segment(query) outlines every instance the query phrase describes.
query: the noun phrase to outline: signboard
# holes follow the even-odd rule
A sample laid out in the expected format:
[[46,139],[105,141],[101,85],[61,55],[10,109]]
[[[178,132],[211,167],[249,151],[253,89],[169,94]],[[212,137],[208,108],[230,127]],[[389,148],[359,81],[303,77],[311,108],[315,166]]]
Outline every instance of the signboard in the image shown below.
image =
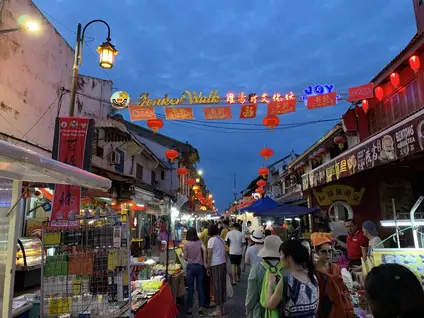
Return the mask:
[[184,108],[185,107],[182,107],[178,108],[164,108],[165,116],[167,120],[193,120],[194,116],[193,109],[188,107]]
[[205,95],[201,92],[197,93],[197,92],[184,91],[180,97],[169,97],[167,93],[161,98],[149,98],[150,94],[147,92],[141,93],[139,106],[174,106],[182,104],[199,105],[205,105],[218,104],[221,99],[218,90],[211,90],[209,95]]
[[424,150],[424,110],[408,118],[403,121],[370,139],[345,152],[328,162],[302,176],[302,185],[304,190],[313,187],[337,180],[343,177],[347,177],[362,171],[376,167]]
[[157,118],[156,117],[155,112],[155,108],[153,107],[146,107],[135,105],[129,105],[128,108],[131,121],[148,120]]
[[314,109],[319,108],[336,105],[337,103],[337,95],[338,94],[335,92],[324,94],[313,96],[308,97],[307,102],[307,108],[310,109]]
[[347,100],[349,102],[362,100],[366,99],[373,98],[374,94],[373,87],[373,83],[370,83],[366,84],[350,88],[348,88],[348,92],[349,96]]
[[207,120],[221,120],[228,119],[232,118],[231,106],[225,106],[221,107],[217,107],[203,108],[204,115],[204,119]]
[[273,101],[268,103],[267,116],[273,115],[277,115],[284,114],[297,111],[296,110],[296,99],[292,98],[292,99],[285,100]]
[[336,201],[343,201],[347,203],[352,206],[358,206],[361,201],[365,191],[365,188],[361,188],[357,193],[353,187],[344,185],[329,185],[331,186],[324,187],[321,191],[313,190],[313,194],[317,200],[320,206],[329,206]]
[[[307,107],[307,102],[309,97],[319,95],[331,93],[335,92],[335,85],[333,84],[321,84],[319,85],[310,85],[303,90],[303,91],[305,95],[299,96],[299,100],[304,102]],[[340,95],[337,94],[335,98],[340,99]]]
[[246,104],[248,105],[243,105],[241,106],[240,115],[240,119],[246,119],[255,118],[257,114],[257,104]]
[[[53,151],[53,158],[59,161],[81,169],[89,170],[91,162],[91,153],[92,135],[94,126],[94,122],[92,119],[80,117],[61,117],[56,119],[56,124]],[[79,214],[81,197],[81,188],[77,186],[58,184],[55,187],[52,204],[52,211],[50,217],[51,221],[72,219],[75,215]],[[90,146],[86,147],[87,143]]]

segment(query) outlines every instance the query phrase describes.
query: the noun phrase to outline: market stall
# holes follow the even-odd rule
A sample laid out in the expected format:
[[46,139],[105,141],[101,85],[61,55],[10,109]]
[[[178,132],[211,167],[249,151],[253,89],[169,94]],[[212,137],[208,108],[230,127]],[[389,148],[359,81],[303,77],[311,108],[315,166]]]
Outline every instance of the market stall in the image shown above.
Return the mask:
[[[1,259],[0,266],[0,274],[3,286],[0,286],[3,290],[1,302],[2,306],[2,317],[13,317],[12,307],[13,293],[16,270],[16,259],[18,234],[21,233],[21,205],[24,194],[22,190],[22,183],[25,182],[49,184],[59,184],[76,185],[88,188],[100,189],[106,191],[111,187],[111,181],[88,172],[40,155],[32,151],[10,144],[6,142],[0,141],[0,176],[4,184],[9,184],[11,191],[10,206],[2,206],[0,209],[0,242]],[[26,302],[20,302],[21,307],[26,305]]]

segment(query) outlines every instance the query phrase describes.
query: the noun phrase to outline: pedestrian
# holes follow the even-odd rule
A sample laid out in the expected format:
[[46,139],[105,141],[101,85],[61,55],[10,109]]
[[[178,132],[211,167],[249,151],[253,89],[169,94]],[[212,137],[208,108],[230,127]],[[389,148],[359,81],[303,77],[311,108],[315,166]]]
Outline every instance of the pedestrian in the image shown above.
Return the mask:
[[[207,271],[205,267],[204,270],[204,278],[203,282],[204,292],[204,308],[208,308],[210,306],[211,300],[211,278],[208,274],[207,276]],[[206,247],[208,246],[208,242],[210,238],[208,233],[208,229],[209,223],[205,220],[202,224],[201,228],[201,232],[199,235],[200,240],[202,240],[204,246]]]
[[[264,246],[257,255],[263,259],[262,263],[252,266],[249,274],[247,291],[245,303],[246,311],[246,318],[264,318],[266,310],[261,301],[265,301],[265,297],[267,292],[268,281],[267,277],[271,268],[275,272],[284,271],[280,256],[279,249],[282,242],[278,236],[270,235],[264,239]],[[261,292],[264,288],[264,293]]]
[[264,260],[262,258],[258,256],[259,251],[263,248],[264,244],[264,238],[265,240],[264,234],[261,230],[257,229],[258,230],[254,230],[250,237],[252,244],[249,248],[248,246],[245,257],[245,265],[249,265],[253,266],[260,263],[260,262]]
[[187,271],[186,275],[188,286],[187,306],[188,310],[186,316],[189,317],[193,317],[192,308],[193,308],[194,288],[196,283],[199,306],[198,316],[203,318],[204,298],[204,278],[205,266],[207,266],[206,259],[206,248],[203,243],[198,237],[196,229],[191,226],[187,231],[186,239],[187,241],[183,247],[184,256],[187,262]]
[[232,284],[236,286],[236,279],[240,282],[241,272],[241,266],[243,251],[243,247],[244,237],[240,223],[235,223],[231,231],[226,236],[225,240],[229,246],[229,257],[231,265],[232,277]]
[[219,317],[224,316],[224,305],[226,301],[227,296],[226,291],[226,284],[227,274],[226,263],[225,242],[219,235],[218,227],[215,225],[210,225],[208,228],[208,233],[210,238],[208,243],[207,250],[207,263],[210,268],[208,271],[208,275],[211,275],[213,282],[216,306],[216,310],[212,313],[211,317]]
[[385,248],[383,244],[381,244],[382,240],[381,239],[378,235],[377,227],[375,223],[371,221],[367,220],[369,221],[365,221],[362,225],[362,231],[364,235],[368,240],[369,244],[368,245],[368,252],[367,256],[371,256],[372,254],[372,250],[377,247],[381,248]]
[[422,317],[424,312],[424,293],[420,282],[415,274],[405,266],[397,264],[383,264],[372,269],[368,274],[365,283],[365,294],[374,318],[415,318]]
[[[222,223],[222,225],[223,227],[221,232],[220,235],[223,240],[226,241],[227,234],[229,233],[229,229],[230,223],[228,220],[224,220]],[[225,249],[226,247],[226,253],[228,257],[229,251],[229,245],[226,244]]]
[[269,283],[266,304],[266,308],[270,310],[275,310],[283,301],[284,307],[284,317],[316,318],[318,309],[318,284],[315,272],[315,268],[310,255],[306,247],[298,240],[288,240],[280,246],[280,251],[284,268],[289,269],[290,273],[287,278],[286,287],[283,293],[283,279],[279,279],[273,274],[268,275]]
[[336,240],[338,245],[342,247],[347,249],[349,264],[348,266],[349,270],[360,271],[362,263],[361,258],[366,259],[368,250],[368,241],[362,232],[358,230],[356,222],[354,219],[349,219],[345,221],[345,228],[348,234],[347,238],[345,243],[338,239]]

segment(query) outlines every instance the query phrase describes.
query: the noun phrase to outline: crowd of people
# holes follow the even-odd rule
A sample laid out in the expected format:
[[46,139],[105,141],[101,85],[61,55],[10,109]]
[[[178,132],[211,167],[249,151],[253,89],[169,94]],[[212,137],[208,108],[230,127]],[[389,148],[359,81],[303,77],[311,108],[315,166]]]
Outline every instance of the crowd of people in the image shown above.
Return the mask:
[[[231,224],[227,219],[219,223],[204,223],[198,236],[195,228],[189,228],[183,252],[187,261],[188,299],[188,308],[187,317],[192,317],[193,297],[196,285],[199,301],[199,317],[203,316],[203,309],[209,307],[213,301],[217,307],[211,317],[220,317],[225,315],[224,306],[227,300],[227,259],[231,264],[230,284],[236,285],[241,280],[241,273],[247,266],[249,270],[248,286],[245,303],[246,316],[252,318],[273,318],[288,317],[311,318],[326,318],[355,317],[354,308],[349,291],[345,284],[340,266],[335,264],[332,256],[336,245],[346,247],[348,256],[348,268],[354,272],[360,264],[358,260],[369,255],[369,251],[381,242],[374,223],[369,221],[363,223],[362,231],[358,229],[354,220],[346,220],[345,225],[348,234],[346,242],[333,241],[324,236],[312,236],[312,240],[291,238],[284,241],[272,231],[252,228],[251,223],[243,225],[241,221]],[[372,269],[365,280],[365,291],[369,306],[375,318],[409,318],[422,316],[424,312],[424,293],[420,281],[408,268],[395,264],[384,264]]]

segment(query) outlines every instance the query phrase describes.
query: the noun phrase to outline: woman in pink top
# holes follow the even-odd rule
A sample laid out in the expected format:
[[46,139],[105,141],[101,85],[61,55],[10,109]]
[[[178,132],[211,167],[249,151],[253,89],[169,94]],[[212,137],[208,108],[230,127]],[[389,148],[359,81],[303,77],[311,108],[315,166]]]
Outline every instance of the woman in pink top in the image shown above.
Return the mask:
[[204,265],[206,262],[206,249],[203,243],[199,238],[196,229],[192,227],[188,229],[186,237],[187,241],[184,245],[183,250],[184,256],[187,262],[187,272],[186,274],[188,286],[187,306],[188,308],[187,317],[193,317],[192,311],[193,303],[195,280],[196,282],[199,305],[199,311],[198,313],[199,317],[203,317],[204,297],[204,290],[203,286],[204,274]]

